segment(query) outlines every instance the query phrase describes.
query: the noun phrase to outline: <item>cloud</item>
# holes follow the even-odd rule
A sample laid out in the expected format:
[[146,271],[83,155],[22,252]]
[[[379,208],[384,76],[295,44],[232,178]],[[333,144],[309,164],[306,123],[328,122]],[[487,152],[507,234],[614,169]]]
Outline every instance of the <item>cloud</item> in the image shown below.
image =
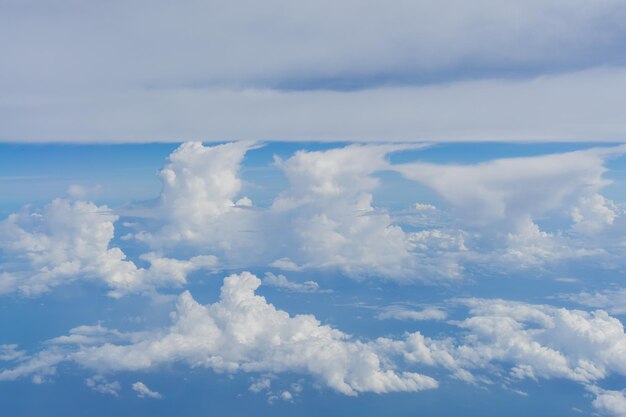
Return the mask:
[[244,232],[257,228],[259,223],[258,214],[251,207],[253,203],[248,197],[241,196],[242,182],[239,173],[246,152],[255,147],[254,143],[244,142],[234,142],[212,146],[204,146],[198,142],[187,142],[178,147],[168,158],[168,162],[159,174],[162,183],[162,187],[157,206],[152,209],[156,218],[159,222],[156,229],[141,231],[133,236],[140,241],[158,250],[178,250],[183,253],[214,254],[227,264],[240,262],[245,259],[253,264],[259,256],[257,252],[263,250],[256,240],[244,238]]
[[256,393],[269,390],[271,387],[271,379],[266,377],[267,378],[260,378],[256,380],[250,385],[249,390],[255,393]]
[[[315,86],[315,80],[368,79],[375,75],[392,80],[412,74],[423,83],[437,73],[444,73],[438,78],[456,78],[460,69],[469,67],[472,74],[484,72],[498,74],[516,71],[533,73],[617,62],[625,33],[621,23],[626,13],[619,0],[604,0],[590,4],[582,0],[513,1],[507,7],[490,0],[477,1],[471,8],[461,0],[419,3],[400,1],[385,7],[376,2],[349,0],[338,2],[323,1],[303,7],[283,0],[273,1],[262,7],[248,0],[240,0],[216,9],[214,2],[188,3],[174,10],[169,3],[161,0],[151,3],[151,13],[145,14],[146,1],[139,1],[118,13],[124,3],[118,0],[77,10],[71,1],[61,1],[53,9],[40,0],[27,7],[19,7],[13,2],[3,4],[1,36],[13,35],[15,42],[3,48],[9,63],[2,69],[6,87],[24,88],[30,83],[35,91],[44,87],[73,89],[81,86],[95,89],[120,85],[135,86],[144,80],[151,85],[244,85],[274,85],[282,82],[292,86]],[[153,39],[160,48],[145,48],[145,39]],[[81,63],[72,65],[67,61],[73,56],[83,56]],[[117,24],[114,31],[106,24],[114,19]],[[50,68],[44,75],[33,66]],[[225,43],[210,43],[219,35]],[[41,40],[41,33],[50,35]]]
[[[416,237],[408,235],[394,222],[390,214],[374,207],[372,193],[380,184],[374,173],[388,169],[387,153],[419,148],[424,145],[354,145],[322,151],[299,151],[285,160],[276,157],[276,166],[283,171],[288,180],[288,187],[275,198],[270,207],[254,209],[249,198],[239,205],[242,180],[238,174],[244,155],[255,145],[248,143],[233,142],[214,146],[205,146],[199,143],[185,143],[170,155],[169,162],[161,172],[163,187],[158,205],[153,209],[162,225],[155,230],[143,230],[132,236],[158,251],[202,254],[211,253],[218,257],[222,267],[249,267],[259,265],[269,265],[285,270],[297,271],[308,268],[337,269],[351,277],[378,276],[397,280],[422,279],[427,273],[415,273],[420,268],[427,270],[429,275],[445,278],[459,272],[454,268],[440,268],[439,258],[415,256]],[[271,244],[266,238],[271,234]]]
[[120,248],[110,246],[114,233],[114,224],[118,219],[107,206],[98,206],[89,202],[55,199],[40,211],[28,211],[12,214],[0,223],[0,255],[4,261],[3,283],[0,287],[3,293],[19,292],[28,296],[36,296],[54,287],[80,279],[102,281],[111,289],[110,296],[118,297],[130,292],[148,291],[156,286],[177,286],[185,283],[185,275],[198,269],[216,266],[217,259],[211,256],[201,256],[182,261],[164,258],[152,253],[143,255],[143,259],[152,265],[147,269],[139,268],[129,260]]
[[626,129],[620,110],[624,105],[624,75],[622,53],[626,36],[623,26],[626,10],[621,0],[538,0],[501,3],[491,0],[468,2],[457,0],[415,2],[402,0],[386,5],[373,1],[320,1],[303,6],[280,0],[260,5],[248,0],[239,0],[216,6],[216,2],[189,2],[174,9],[169,2],[140,0],[129,5],[119,0],[77,8],[72,0],[57,1],[53,9],[43,0],[33,0],[26,6],[10,0],[0,6],[0,37],[13,40],[2,49],[4,65],[0,70],[0,138],[5,141],[151,142],[155,141],[256,139],[260,140],[622,140]]
[[290,281],[283,274],[276,275],[268,271],[262,281],[263,285],[274,287],[294,292],[306,293],[327,292],[327,290],[321,290],[319,285],[317,282],[309,280],[302,283]]
[[15,363],[0,372],[0,380],[11,380],[30,376],[36,383],[53,376],[59,363],[71,362],[101,374],[150,370],[172,363],[185,363],[192,367],[205,367],[220,372],[243,372],[259,374],[248,389],[279,398],[281,392],[298,393],[300,388],[270,390],[275,374],[292,373],[312,376],[321,384],[347,395],[369,392],[419,391],[438,387],[437,381],[413,370],[428,367],[447,371],[451,377],[473,384],[492,384],[496,380],[504,380],[508,385],[516,380],[566,379],[592,390],[595,395],[594,406],[600,411],[618,414],[623,393],[602,390],[597,384],[613,375],[626,376],[626,336],[622,322],[602,310],[584,311],[498,299],[473,298],[456,300],[456,307],[469,310],[463,318],[447,322],[461,330],[448,337],[432,338],[415,331],[396,339],[382,337],[368,341],[357,340],[342,332],[322,324],[311,315],[290,316],[287,312],[278,310],[254,292],[262,282],[252,274],[246,272],[226,277],[218,303],[199,305],[187,291],[180,296],[171,327],[134,333],[123,333],[98,326],[84,326],[71,332],[69,336],[52,339],[46,343],[46,348],[32,355],[15,359]]
[[386,308],[376,316],[377,319],[382,320],[390,319],[403,320],[423,321],[426,320],[445,320],[447,316],[446,312],[437,308],[432,307],[426,308],[420,311],[410,310],[400,306],[391,306]]
[[[124,88],[119,91],[65,91],[59,94],[46,91],[9,93],[7,89],[0,99],[0,141],[39,142],[119,143],[134,142],[177,142],[184,140],[228,141],[238,137],[248,140],[319,141],[415,142],[486,141],[544,142],[549,141],[622,142],[626,134],[626,125],[619,110],[626,104],[626,70],[619,68],[598,68],[566,74],[552,74],[530,79],[473,80],[421,86],[384,86],[355,91],[285,91],[266,88],[246,89],[174,87],[162,89]],[[573,122],[572,115],[580,115]]]
[[374,208],[372,192],[380,183],[372,174],[390,168],[385,155],[408,148],[406,146],[392,145],[363,146],[352,145],[347,147],[313,152],[299,151],[287,160],[277,159],[277,165],[283,170],[289,181],[289,187],[276,198],[271,207],[272,215],[279,216],[281,223],[289,225],[286,246],[279,248],[288,251],[287,261],[300,267],[319,268],[338,268],[345,274],[356,277],[376,275],[399,280],[419,279],[415,272],[420,265],[413,251],[414,245],[408,235],[394,223],[388,212]]
[[609,183],[602,175],[607,171],[603,164],[608,157],[624,154],[626,150],[625,146],[617,146],[564,153],[527,157],[498,159],[474,165],[415,163],[396,165],[392,168],[407,178],[428,186],[438,193],[446,202],[456,209],[456,213],[466,224],[479,226],[494,225],[514,232],[535,217],[558,210],[562,210],[567,204],[596,205],[604,206],[606,200],[596,194]]
[[618,288],[616,289],[609,289],[593,292],[584,291],[576,294],[566,294],[560,295],[560,298],[575,302],[581,305],[596,308],[602,308],[607,310],[614,314],[626,314],[626,288]]
[[[136,239],[146,252],[131,261],[121,249],[112,244],[119,215],[108,207],[75,200],[56,199],[41,210],[26,209],[0,222],[0,255],[4,261],[0,271],[0,292],[34,296],[78,279],[104,283],[114,297],[185,285],[188,275],[198,270],[239,269],[268,266],[290,271],[312,269],[337,271],[356,279],[372,277],[406,282],[460,279],[468,267],[490,268],[497,271],[552,267],[566,260],[586,259],[620,266],[624,258],[623,232],[626,220],[623,208],[599,193],[610,182],[604,178],[606,159],[625,153],[624,145],[532,157],[499,159],[472,165],[453,165],[420,163],[392,164],[388,154],[418,148],[425,145],[352,145],[320,151],[299,150],[286,159],[276,158],[275,164],[285,175],[288,185],[268,207],[255,207],[253,202],[242,194],[241,166],[248,151],[258,146],[246,141],[209,146],[189,141],[174,151],[159,174],[164,187],[157,201],[137,204],[138,209],[128,208],[119,211],[129,215],[150,213],[150,218],[135,224],[121,242]],[[391,170],[433,189],[447,204],[447,208],[418,203],[414,209],[398,216],[376,205],[373,196],[380,183],[377,173]],[[541,230],[538,220],[557,220],[566,227],[552,231]],[[298,288],[278,278],[268,278],[266,283],[313,292],[313,284]]]
[[146,398],[159,399],[163,397],[160,393],[150,390],[144,383],[139,381],[132,384],[132,388],[137,394],[139,398]]
[[13,361],[20,358],[26,353],[18,350],[16,344],[2,344],[0,347],[0,361]]
[[91,389],[102,394],[106,394],[116,396],[118,396],[121,389],[121,385],[117,381],[109,382],[103,376],[99,375],[96,375],[92,377],[85,380],[85,384]]
[[170,328],[128,335],[125,344],[117,337],[104,343],[67,345],[54,344],[48,350],[44,350],[12,369],[0,371],[0,380],[11,380],[30,375],[52,375],[60,362],[70,361],[101,373],[144,370],[175,362],[184,362],[193,367],[202,366],[221,372],[294,373],[310,375],[326,386],[347,395],[355,395],[361,392],[419,391],[438,387],[437,381],[430,377],[412,372],[396,372],[386,357],[378,351],[376,342],[364,342],[353,340],[347,334],[322,324],[311,315],[299,315],[292,317],[287,313],[277,309],[255,293],[261,282],[258,278],[247,272],[225,278],[219,302],[205,306],[196,302],[187,291],[179,297],[173,324]]
[[469,366],[483,368],[489,363],[504,363],[509,364],[511,376],[518,378],[563,378],[586,384],[603,379],[611,374],[626,375],[626,336],[622,322],[601,310],[590,312],[500,300],[469,299],[464,302],[470,307],[470,317],[457,323],[459,327],[468,331],[464,344],[459,345],[457,360]]
[[604,390],[597,387],[591,387],[589,390],[597,396],[593,401],[594,408],[603,413],[617,417],[622,417],[626,416],[626,396],[624,391],[618,391]]
[[[499,159],[471,165],[420,163],[399,164],[391,167],[407,178],[431,188],[448,203],[453,215],[462,228],[472,232],[473,246],[465,259],[484,263],[516,265],[520,267],[532,267],[564,259],[595,255],[603,256],[613,243],[606,238],[620,219],[621,213],[613,202],[599,193],[610,182],[604,178],[606,159],[624,154],[625,146],[616,146],[563,153],[528,157]],[[536,222],[547,218],[560,219],[571,224],[565,235],[559,232],[547,232],[540,229]],[[423,240],[434,231],[426,231],[413,235]],[[458,246],[464,248],[462,234]]]

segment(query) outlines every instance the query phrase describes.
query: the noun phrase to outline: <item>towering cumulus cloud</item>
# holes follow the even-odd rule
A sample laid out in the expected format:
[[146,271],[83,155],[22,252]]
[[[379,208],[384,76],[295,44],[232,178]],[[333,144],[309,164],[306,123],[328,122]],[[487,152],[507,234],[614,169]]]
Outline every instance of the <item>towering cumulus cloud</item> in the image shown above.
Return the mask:
[[246,142],[236,142],[213,146],[204,146],[198,142],[189,142],[183,144],[168,157],[168,164],[159,172],[162,183],[162,189],[157,210],[157,216],[161,223],[159,230],[145,230],[135,237],[152,247],[160,249],[180,249],[184,252],[213,253],[226,260],[237,262],[243,259],[252,260],[256,252],[254,243],[246,237],[246,232],[257,226],[256,214],[249,209],[253,202],[248,198],[240,195],[242,184],[239,171],[246,152],[256,145]]
[[288,219],[291,232],[292,249],[286,256],[291,256],[296,264],[317,267],[338,267],[349,274],[361,275],[378,274],[385,276],[406,276],[415,263],[411,252],[412,244],[400,227],[393,224],[389,214],[382,210],[376,210],[372,204],[372,192],[380,182],[371,174],[388,168],[389,164],[384,157],[389,153],[403,148],[395,146],[354,146],[317,152],[300,151],[285,161],[278,159],[277,163],[289,179],[290,187],[277,198],[272,207],[274,214]]

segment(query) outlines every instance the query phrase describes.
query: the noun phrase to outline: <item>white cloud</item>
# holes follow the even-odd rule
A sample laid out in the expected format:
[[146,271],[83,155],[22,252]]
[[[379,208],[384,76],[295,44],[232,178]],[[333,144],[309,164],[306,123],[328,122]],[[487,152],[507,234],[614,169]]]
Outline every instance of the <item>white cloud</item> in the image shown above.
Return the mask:
[[303,267],[290,260],[289,258],[282,258],[274,261],[269,264],[269,266],[282,270],[287,271],[300,271],[304,268]]
[[618,288],[616,289],[609,289],[593,292],[584,291],[576,294],[565,294],[560,296],[560,297],[588,307],[598,308],[602,308],[607,310],[614,314],[626,314],[626,288]]
[[426,308],[419,311],[411,310],[401,306],[391,306],[383,309],[381,313],[377,314],[376,318],[380,320],[390,319],[403,320],[425,321],[426,320],[445,320],[447,316],[446,312],[440,309],[433,307]]
[[564,378],[583,383],[591,383],[605,378],[611,374],[626,375],[626,336],[622,322],[601,310],[589,312],[499,300],[470,299],[465,301],[470,307],[470,317],[457,323],[469,333],[457,351],[457,360],[471,367],[484,368],[489,363],[504,363],[509,365],[511,375],[518,378]]
[[117,247],[109,247],[114,235],[114,224],[118,218],[108,207],[86,202],[55,199],[41,211],[26,211],[11,215],[0,223],[0,248],[4,261],[3,283],[0,287],[3,293],[19,292],[30,297],[48,291],[53,287],[79,279],[93,279],[103,281],[111,290],[109,294],[117,298],[129,292],[146,291],[156,286],[184,284],[186,274],[198,269],[216,266],[217,260],[211,256],[199,256],[186,261],[162,258],[154,254],[147,254],[142,257],[152,265],[147,269],[139,268]]
[[268,372],[275,373],[290,372],[312,375],[321,383],[346,395],[355,395],[361,392],[417,391],[436,388],[438,384],[433,378],[412,372],[396,372],[384,353],[379,350],[377,342],[364,342],[353,340],[346,334],[322,324],[311,315],[299,315],[292,317],[287,313],[276,308],[254,292],[262,282],[252,274],[245,272],[239,275],[231,275],[225,279],[219,302],[205,306],[198,304],[187,291],[180,296],[171,328],[127,336],[131,342],[108,342],[92,345],[77,344],[73,347],[56,345],[43,351],[16,367],[0,372],[0,380],[13,379],[29,375],[51,375],[59,362],[72,361],[99,372],[129,371],[147,369],[174,362],[184,362],[192,366],[202,366],[223,372]]
[[295,292],[305,293],[326,292],[322,290],[317,282],[311,280],[302,282],[302,283],[290,281],[283,274],[276,275],[268,271],[262,281],[264,285]]
[[258,227],[259,223],[257,212],[250,209],[252,202],[249,198],[240,196],[242,181],[239,174],[241,164],[247,151],[254,147],[254,143],[242,142],[235,142],[212,146],[204,146],[199,142],[186,142],[179,147],[169,156],[167,165],[160,171],[162,187],[158,205],[155,209],[155,215],[162,225],[158,230],[145,230],[135,234],[137,239],[159,250],[169,250],[182,249],[183,253],[216,254],[224,262],[237,264],[244,259],[250,263],[254,263],[263,249],[255,239],[244,238],[245,233]]
[[619,214],[617,206],[610,200],[599,194],[594,194],[590,196],[580,198],[578,205],[573,208],[572,213],[572,218],[574,222],[572,229],[583,234],[591,234],[596,233],[612,225]]
[[85,380],[85,384],[91,389],[102,394],[106,394],[116,396],[118,396],[121,389],[121,386],[118,381],[108,382],[106,378],[100,375],[96,375],[92,377]]
[[10,369],[5,368],[0,371],[0,381],[11,381],[16,379],[30,376],[33,383],[39,384],[45,381],[46,378],[56,373],[56,366],[65,359],[65,355],[55,349],[41,351],[35,355],[25,358],[17,363],[16,366]]
[[415,210],[420,211],[435,211],[436,209],[436,207],[434,205],[422,203],[416,203],[414,206]]
[[388,153],[405,149],[405,146],[366,146],[352,145],[347,147],[315,152],[299,151],[287,160],[277,160],[277,165],[286,173],[290,186],[272,204],[272,215],[281,217],[281,223],[287,223],[291,234],[286,249],[290,250],[288,262],[307,267],[322,268],[338,268],[348,275],[359,277],[373,275],[401,279],[416,278],[417,259],[412,252],[414,245],[400,227],[394,224],[388,212],[374,208],[372,192],[380,183],[372,174],[389,168],[389,164],[385,158]]
[[266,391],[270,389],[271,387],[271,379],[266,377],[262,378],[260,378],[256,380],[250,385],[249,390],[255,393],[258,393],[262,391]]
[[0,347],[0,361],[13,361],[18,359],[24,356],[24,352],[17,349],[18,346],[15,344],[2,344]]
[[163,397],[160,393],[150,390],[144,383],[139,381],[132,384],[132,389],[137,393],[138,397],[142,398],[146,398],[159,399]]
[[463,165],[420,163],[396,165],[393,168],[409,179],[419,182],[431,188],[456,209],[456,214],[469,225],[483,226],[492,225],[514,232],[521,227],[526,227],[527,222],[538,216],[563,209],[580,202],[584,203],[590,199],[598,204],[596,193],[610,182],[602,177],[606,170],[604,163],[607,158],[626,152],[626,146],[612,147],[530,157],[498,159],[474,165]]
[[[473,252],[466,255],[467,260],[500,265],[504,263],[522,268],[536,266],[569,258],[603,254],[608,241],[599,237],[601,232],[610,232],[609,228],[619,216],[615,204],[598,193],[609,181],[602,177],[606,171],[605,162],[608,158],[623,154],[626,150],[625,146],[618,146],[557,154],[528,157],[499,159],[472,165],[417,163],[395,165],[391,168],[398,171],[405,177],[430,187],[449,204],[456,219],[465,229],[473,231],[474,242]],[[547,218],[574,220],[571,229],[565,231],[579,236],[565,236],[559,232],[551,233],[541,230],[535,221]],[[434,231],[425,231],[414,235],[423,239]],[[592,236],[596,237],[596,241],[581,240]]]
[[[286,175],[290,185],[273,202],[269,208],[250,209],[252,202],[239,196],[242,183],[239,173],[241,162],[252,144],[236,142],[213,146],[191,143],[182,144],[169,158],[169,164],[160,172],[164,187],[156,211],[163,225],[158,231],[140,231],[134,235],[137,239],[161,251],[184,249],[184,253],[212,253],[218,255],[222,266],[245,267],[259,265],[269,265],[285,270],[301,270],[305,268],[335,268],[353,277],[359,277],[375,275],[395,279],[423,279],[424,275],[415,272],[425,264],[430,264],[429,275],[446,276],[449,268],[439,268],[438,258],[425,257],[419,258],[412,253],[416,246],[414,240],[395,224],[388,212],[373,207],[372,192],[379,184],[373,173],[389,168],[386,156],[390,152],[418,148],[423,145],[405,145],[351,146],[315,152],[299,151],[286,160],[276,159],[276,164]],[[271,242],[266,239],[271,232]]]
[[626,376],[626,336],[622,322],[601,310],[589,312],[496,299],[457,299],[457,305],[469,308],[467,318],[448,322],[462,330],[454,336],[437,339],[425,336],[419,332],[407,333],[402,339],[380,338],[368,342],[355,340],[344,333],[322,324],[310,315],[289,316],[286,312],[278,310],[254,292],[262,282],[249,272],[225,278],[219,302],[204,306],[197,303],[187,291],[180,296],[171,328],[126,334],[96,326],[87,326],[72,331],[70,336],[49,340],[46,349],[32,356],[20,357],[14,366],[0,371],[0,381],[31,376],[36,383],[50,377],[60,362],[73,362],[100,373],[153,369],[174,362],[182,362],[194,367],[207,367],[220,372],[248,372],[262,374],[249,386],[252,392],[267,392],[268,398],[279,399],[282,392],[290,392],[282,398],[291,401],[300,388],[270,390],[274,375],[286,372],[313,376],[322,384],[347,395],[369,392],[417,391],[438,387],[434,379],[405,369],[431,367],[447,370],[452,377],[473,384],[492,384],[494,379],[512,380],[519,379],[567,379],[592,388],[596,398],[594,405],[599,411],[618,414],[623,393],[602,390],[595,385],[612,375]]
[[618,391],[604,390],[597,387],[591,387],[590,391],[596,395],[596,396],[592,404],[598,411],[616,417],[626,417],[626,396],[624,391]]

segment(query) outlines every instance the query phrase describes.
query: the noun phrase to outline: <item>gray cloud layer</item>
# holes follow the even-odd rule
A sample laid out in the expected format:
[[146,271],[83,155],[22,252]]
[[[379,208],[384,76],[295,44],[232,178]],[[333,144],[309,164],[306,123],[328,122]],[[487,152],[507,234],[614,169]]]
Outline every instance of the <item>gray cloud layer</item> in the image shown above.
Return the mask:
[[151,141],[252,139],[321,140],[624,140],[626,128],[618,109],[624,108],[625,84],[623,49],[626,42],[626,8],[620,0],[482,1],[469,3],[458,0],[438,2],[397,1],[390,3],[349,0],[308,3],[281,1],[259,3],[241,0],[226,3],[211,1],[115,1],[99,3],[65,0],[58,2],[4,0],[0,5],[0,92],[0,141]]

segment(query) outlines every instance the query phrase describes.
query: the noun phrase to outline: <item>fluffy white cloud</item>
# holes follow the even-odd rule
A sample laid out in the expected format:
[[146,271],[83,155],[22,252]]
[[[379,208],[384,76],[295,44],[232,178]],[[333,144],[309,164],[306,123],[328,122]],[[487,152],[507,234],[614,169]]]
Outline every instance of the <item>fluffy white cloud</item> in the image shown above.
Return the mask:
[[235,199],[243,186],[238,174],[242,160],[253,144],[244,142],[236,142],[206,147],[198,142],[187,142],[182,145],[168,157],[169,163],[160,171],[163,187],[160,198],[161,208],[164,214],[173,224],[175,235],[168,238],[201,240],[201,232],[206,229],[207,224],[236,208]]
[[458,269],[440,267],[439,257],[417,256],[413,251],[418,248],[419,235],[410,236],[395,224],[390,214],[373,206],[372,191],[380,184],[373,174],[389,167],[386,157],[389,152],[418,148],[422,145],[390,145],[364,146],[356,145],[316,152],[299,151],[286,160],[276,159],[276,164],[286,175],[290,185],[266,208],[251,209],[251,200],[240,196],[242,182],[239,173],[241,162],[252,144],[237,142],[205,147],[199,143],[185,143],[170,155],[168,164],[161,172],[163,190],[155,213],[164,226],[155,231],[142,231],[134,235],[137,239],[160,251],[181,250],[185,253],[212,253],[218,256],[223,266],[245,267],[264,264],[287,270],[300,270],[306,268],[335,268],[354,277],[373,275],[397,279],[422,279],[426,274],[417,272],[421,267],[436,277],[458,275]]
[[144,255],[143,259],[152,265],[147,269],[137,267],[119,248],[110,246],[114,233],[114,224],[118,218],[106,207],[87,202],[55,199],[41,211],[26,211],[11,215],[0,223],[0,250],[4,261],[2,268],[9,270],[2,273],[2,293],[8,293],[18,291],[26,295],[36,295],[49,290],[53,287],[79,279],[94,279],[103,281],[111,290],[110,295],[117,297],[130,292],[145,291],[159,285],[179,285],[185,283],[186,274],[198,269],[215,266],[217,261],[213,256],[200,256],[184,261],[162,258],[153,253]]
[[598,411],[617,417],[626,417],[626,395],[624,391],[603,390],[597,387],[591,387],[590,391],[596,395],[596,396],[592,404]]
[[586,234],[591,234],[596,233],[612,225],[620,213],[616,205],[610,200],[599,194],[593,194],[593,195],[580,198],[578,203],[572,210],[572,218],[574,222],[572,229],[578,232]]
[[158,205],[153,210],[153,214],[161,225],[155,230],[144,230],[134,235],[140,241],[158,250],[178,251],[183,253],[216,254],[225,265],[253,264],[259,261],[259,257],[265,250],[265,243],[247,235],[258,229],[262,223],[259,219],[260,214],[252,208],[252,201],[248,198],[240,195],[242,183],[239,173],[241,165],[247,151],[256,146],[248,142],[234,142],[212,146],[204,146],[199,142],[188,142],[183,144],[168,157],[168,163],[160,172],[162,187]]
[[374,208],[372,192],[380,183],[372,174],[390,168],[385,155],[407,148],[403,146],[366,146],[352,145],[347,147],[315,152],[299,151],[287,160],[277,160],[278,165],[285,173],[291,186],[273,202],[272,214],[287,220],[291,243],[285,247],[292,248],[287,260],[291,263],[306,267],[335,267],[352,276],[380,275],[398,279],[416,278],[417,259],[412,252],[415,246],[409,237],[399,226],[395,225],[388,212]]
[[[580,383],[595,394],[594,406],[600,411],[619,415],[623,393],[599,389],[596,384],[611,375],[626,376],[626,336],[622,322],[601,310],[589,312],[496,299],[457,299],[457,306],[470,309],[465,319],[447,322],[462,330],[453,336],[435,339],[414,331],[398,339],[382,337],[365,343],[321,323],[310,315],[290,316],[287,312],[278,310],[254,292],[262,282],[249,272],[226,277],[218,302],[204,306],[196,302],[187,291],[180,295],[171,327],[139,333],[123,333],[98,326],[85,326],[71,330],[71,334],[48,341],[44,350],[31,356],[15,356],[10,367],[0,371],[0,381],[30,376],[34,382],[40,382],[54,374],[59,363],[72,361],[101,375],[112,372],[145,370],[180,361],[194,367],[207,367],[220,372],[248,372],[262,374],[249,388],[254,392],[265,392],[279,400],[282,392],[290,392],[282,398],[290,401],[297,389],[271,391],[273,375],[285,372],[311,375],[324,385],[348,395],[369,392],[417,391],[437,387],[435,379],[405,369],[431,367],[446,370],[453,377],[471,384],[492,383],[496,380],[563,378]],[[443,313],[425,310],[419,316],[401,315],[400,319],[444,319]],[[103,385],[94,380],[94,387]]]
[[589,312],[499,300],[470,299],[464,302],[470,306],[470,317],[459,322],[458,326],[469,331],[463,343],[458,346],[456,354],[459,361],[469,367],[485,368],[489,362],[509,364],[511,376],[521,378],[564,378],[583,383],[590,383],[605,378],[611,374],[626,375],[626,336],[622,322],[601,310]]
[[0,372],[0,380],[13,379],[28,375],[51,375],[60,361],[72,361],[101,373],[126,370],[142,370],[173,362],[184,362],[192,366],[201,366],[224,372],[292,372],[311,375],[327,386],[347,395],[355,395],[360,392],[418,391],[437,387],[437,381],[430,377],[411,372],[396,372],[387,358],[380,353],[377,343],[354,340],[344,333],[322,324],[311,315],[299,315],[292,317],[286,312],[278,310],[254,292],[262,282],[252,274],[245,272],[239,275],[231,275],[224,280],[219,302],[205,306],[196,302],[188,292],[183,293],[178,301],[174,322],[170,328],[128,336],[126,343],[108,341],[97,344],[77,343],[72,350],[67,343],[60,345],[58,339],[52,342],[52,347],[19,364],[14,368]]
[[160,393],[150,390],[144,383],[139,381],[132,384],[132,389],[137,393],[138,397],[142,398],[146,398],[159,399],[163,397]]

